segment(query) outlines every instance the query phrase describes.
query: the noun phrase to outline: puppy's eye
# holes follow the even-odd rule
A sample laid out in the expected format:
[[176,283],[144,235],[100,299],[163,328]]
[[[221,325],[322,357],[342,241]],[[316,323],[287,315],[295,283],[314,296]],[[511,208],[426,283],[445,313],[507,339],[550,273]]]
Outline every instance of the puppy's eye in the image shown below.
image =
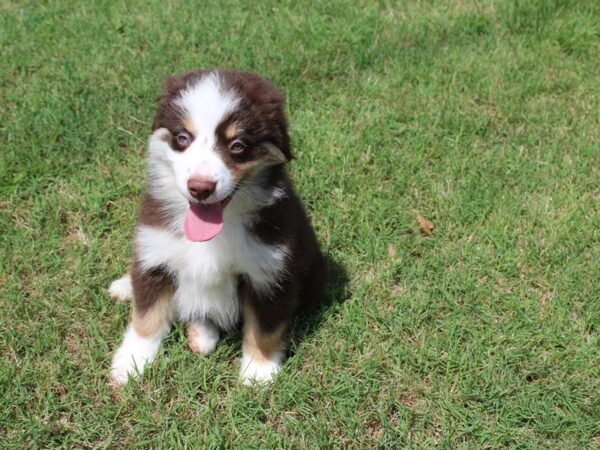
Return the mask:
[[191,139],[190,135],[186,132],[181,132],[176,135],[175,138],[176,143],[181,147],[186,147],[190,144],[191,140]]
[[230,152],[235,155],[239,155],[243,153],[246,149],[247,147],[245,143],[238,139],[238,140],[233,141],[230,145]]

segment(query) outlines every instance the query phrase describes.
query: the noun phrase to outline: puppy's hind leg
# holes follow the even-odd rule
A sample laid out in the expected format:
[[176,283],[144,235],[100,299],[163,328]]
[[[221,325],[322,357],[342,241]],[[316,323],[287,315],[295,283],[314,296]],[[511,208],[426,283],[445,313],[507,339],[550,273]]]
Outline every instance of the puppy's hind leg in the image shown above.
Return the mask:
[[207,355],[214,351],[219,340],[219,329],[213,322],[208,319],[204,319],[195,321],[189,324],[187,329],[188,331],[188,344],[191,350],[202,355]]

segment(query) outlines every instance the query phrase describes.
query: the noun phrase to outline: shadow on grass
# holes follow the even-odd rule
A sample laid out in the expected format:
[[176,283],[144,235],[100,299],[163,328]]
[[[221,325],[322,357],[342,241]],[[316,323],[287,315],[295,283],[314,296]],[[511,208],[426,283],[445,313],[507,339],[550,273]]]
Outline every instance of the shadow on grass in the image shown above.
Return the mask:
[[345,268],[334,260],[331,256],[327,255],[326,259],[327,269],[327,280],[322,298],[309,310],[299,316],[295,321],[290,334],[291,340],[291,344],[288,352],[288,356],[295,354],[300,344],[304,341],[309,339],[331,315],[335,313],[337,307],[347,300],[350,296],[350,292],[347,290],[348,278]]

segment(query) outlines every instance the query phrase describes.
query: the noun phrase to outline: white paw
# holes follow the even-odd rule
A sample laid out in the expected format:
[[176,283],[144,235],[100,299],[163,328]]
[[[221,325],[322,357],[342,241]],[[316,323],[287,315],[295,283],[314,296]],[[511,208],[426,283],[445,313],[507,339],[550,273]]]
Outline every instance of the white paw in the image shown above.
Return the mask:
[[191,350],[202,355],[207,355],[214,351],[219,340],[219,330],[213,323],[208,320],[191,323],[188,327],[188,344]]
[[132,356],[119,351],[114,355],[112,362],[111,369],[109,376],[111,384],[118,385],[122,385],[127,383],[129,376],[136,378],[143,370],[144,362],[139,366]]
[[125,302],[133,297],[133,290],[131,277],[128,273],[122,277],[112,282],[108,290],[110,296],[121,302]]
[[127,383],[129,376],[136,377],[142,374],[146,364],[154,359],[158,351],[162,336],[158,335],[149,337],[142,337],[137,334],[131,325],[126,330],[122,345],[118,349],[113,356],[110,374],[111,383],[118,385]]
[[283,357],[283,352],[275,352],[270,359],[258,358],[254,358],[247,355],[243,355],[240,377],[244,385],[250,385],[254,383],[263,384],[263,385],[272,382],[274,375],[280,370]]

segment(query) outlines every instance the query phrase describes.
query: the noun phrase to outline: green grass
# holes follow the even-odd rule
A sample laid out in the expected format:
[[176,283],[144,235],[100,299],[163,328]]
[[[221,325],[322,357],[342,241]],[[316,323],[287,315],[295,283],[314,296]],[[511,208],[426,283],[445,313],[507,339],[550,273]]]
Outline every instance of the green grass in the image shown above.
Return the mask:
[[[598,448],[600,438],[600,2],[553,0],[432,2],[229,2],[225,5],[164,2],[34,2],[0,1],[0,234],[0,446],[7,448],[71,447],[246,448],[406,447],[411,448]],[[128,305],[114,303],[106,294],[107,284],[126,270],[143,175],[145,147],[160,82],[165,75],[208,66],[234,67],[261,73],[286,92],[296,159],[290,167],[325,251],[340,269],[327,298],[332,303],[318,315],[298,325],[288,361],[271,389],[263,391],[238,386],[239,334],[226,337],[212,356],[202,358],[188,351],[182,326],[177,326],[142,379],[115,393],[105,385],[110,358],[128,319]],[[419,213],[435,223],[433,238],[420,236],[416,218]]]

